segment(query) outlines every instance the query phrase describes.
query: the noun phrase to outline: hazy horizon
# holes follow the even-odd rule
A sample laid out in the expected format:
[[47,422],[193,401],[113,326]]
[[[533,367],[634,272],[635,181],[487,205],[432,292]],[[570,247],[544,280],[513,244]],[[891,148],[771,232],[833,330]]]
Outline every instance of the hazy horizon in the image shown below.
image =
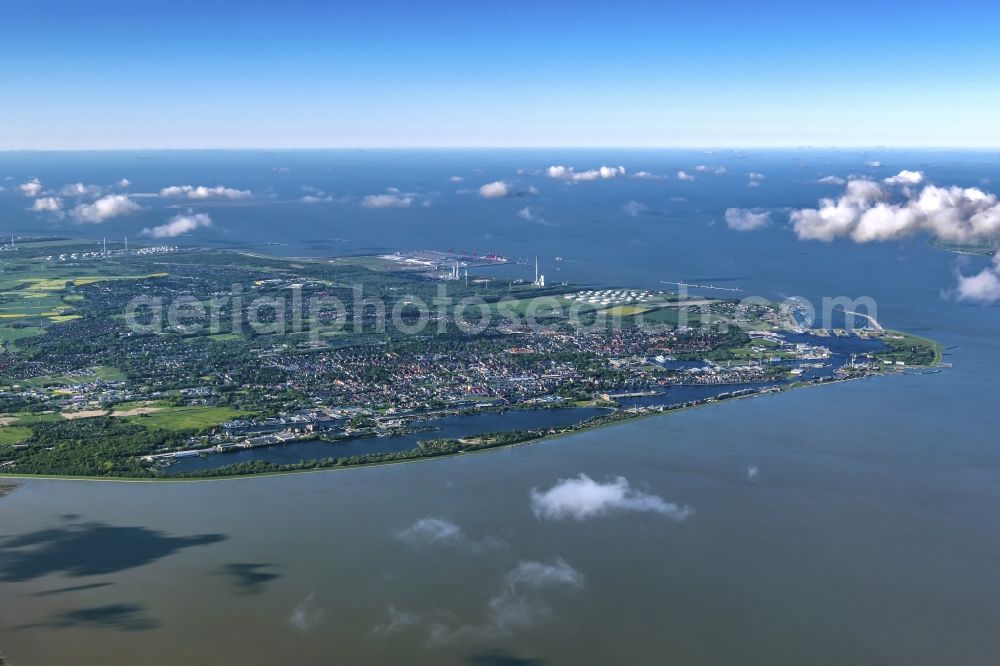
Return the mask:
[[991,152],[1000,149],[1000,144],[974,146],[952,145],[883,145],[879,144],[853,145],[717,145],[685,145],[681,144],[665,145],[540,145],[426,145],[402,146],[398,145],[288,146],[266,146],[262,145],[235,147],[211,146],[186,146],[170,147],[166,146],[45,148],[0,148],[2,153],[31,152],[127,152],[150,151],[218,151],[222,152],[297,151],[422,151],[467,151],[484,150],[507,151],[533,151],[570,150],[591,151],[600,150],[637,151],[698,151],[714,152],[751,150],[760,151],[810,151],[821,150],[844,151],[948,151]]

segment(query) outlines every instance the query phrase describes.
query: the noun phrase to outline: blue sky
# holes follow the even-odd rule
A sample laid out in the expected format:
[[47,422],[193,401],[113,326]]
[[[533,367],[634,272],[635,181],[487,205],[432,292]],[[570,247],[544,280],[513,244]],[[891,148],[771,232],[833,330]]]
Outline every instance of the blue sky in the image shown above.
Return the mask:
[[0,7],[0,149],[252,147],[701,146],[1000,146],[1000,67],[1000,41],[994,37],[1000,10],[989,2],[908,3],[823,2],[810,7],[800,2],[737,3],[455,2],[49,2],[38,0]]

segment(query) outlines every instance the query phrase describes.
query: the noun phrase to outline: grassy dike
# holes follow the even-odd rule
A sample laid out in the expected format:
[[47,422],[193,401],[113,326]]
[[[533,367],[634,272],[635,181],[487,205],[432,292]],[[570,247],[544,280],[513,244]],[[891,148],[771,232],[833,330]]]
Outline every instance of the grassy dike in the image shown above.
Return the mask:
[[876,355],[876,357],[887,361],[903,361],[906,366],[922,368],[935,367],[942,363],[943,353],[942,345],[936,341],[904,332],[887,329],[878,339],[887,345],[889,349]]

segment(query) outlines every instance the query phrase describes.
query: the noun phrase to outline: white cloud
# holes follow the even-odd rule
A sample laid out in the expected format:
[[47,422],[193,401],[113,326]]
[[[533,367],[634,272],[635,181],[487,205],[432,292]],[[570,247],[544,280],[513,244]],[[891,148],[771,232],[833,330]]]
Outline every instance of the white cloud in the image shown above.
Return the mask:
[[635,173],[630,176],[635,179],[646,180],[666,180],[669,176],[657,174],[645,171],[640,171]]
[[727,171],[726,167],[722,166],[716,167],[705,165],[699,165],[695,167],[695,171],[705,173],[712,173],[718,175],[724,175]]
[[628,215],[632,217],[636,217],[644,212],[648,211],[648,205],[632,200],[623,205],[622,210]]
[[365,195],[361,202],[362,207],[369,208],[404,208],[412,206],[416,199],[415,195],[411,193],[402,193],[396,188],[387,188],[386,193],[380,194]]
[[411,526],[396,533],[396,537],[400,540],[411,545],[432,545],[447,542],[455,543],[463,538],[462,530],[456,525],[442,518],[427,517],[417,521]]
[[327,203],[335,201],[334,197],[331,195],[326,195],[320,192],[316,195],[304,195],[299,201],[306,204],[323,203]]
[[369,633],[369,636],[386,635],[390,635],[398,632],[408,627],[419,624],[423,619],[421,615],[417,613],[408,611],[401,611],[390,604],[388,608],[386,621],[376,624]]
[[[609,179],[625,175],[625,169],[623,166],[611,167],[603,165],[596,170],[596,176],[602,179]],[[592,178],[588,174],[593,174],[595,170],[590,170],[577,175],[580,176],[587,174],[587,179]]]
[[925,186],[919,191],[907,187],[903,189],[901,200],[896,200],[875,181],[864,179],[848,180],[844,194],[837,199],[821,198],[818,208],[793,210],[789,215],[798,238],[829,241],[846,235],[857,242],[885,241],[925,232],[944,241],[969,242],[1000,237],[1000,205],[996,196],[977,188]]
[[512,192],[512,188],[510,184],[501,180],[482,185],[479,189],[479,196],[486,198],[500,198],[509,196]]
[[682,170],[679,170],[676,175],[679,180],[686,181],[690,182],[695,180],[696,177]]
[[321,619],[323,614],[323,609],[318,606],[315,599],[315,593],[311,592],[296,605],[291,612],[288,618],[288,624],[294,628],[302,632],[306,632],[313,628]]
[[1000,276],[996,271],[985,269],[979,273],[971,276],[958,275],[958,282],[954,295],[957,301],[974,302],[988,304],[1000,300]]
[[601,179],[610,179],[625,175],[625,168],[621,166],[614,167],[602,166],[596,169],[591,169],[581,172],[576,172],[574,168],[560,165],[555,165],[546,168],[546,175],[551,178],[576,182],[583,181],[593,181]]
[[850,233],[857,223],[863,210],[870,208],[874,201],[882,195],[882,191],[877,184],[872,181],[860,179],[849,181],[844,195],[836,200],[825,198],[820,201],[820,208],[795,210],[790,214],[797,236],[804,239],[831,240],[836,237]]
[[751,172],[748,174],[749,180],[746,186],[751,187],[759,187],[761,183],[766,177],[761,173],[755,172]]
[[[551,563],[535,561],[523,561],[505,574],[502,589],[489,599],[486,608],[487,614],[484,623],[473,625],[468,624],[456,626],[448,621],[437,621],[429,625],[429,644],[434,645],[446,644],[464,640],[477,641],[493,641],[512,634],[516,630],[528,627],[552,615],[552,609],[545,604],[540,594],[546,588],[583,588],[584,576],[562,559],[558,559]],[[413,618],[409,616],[402,620],[407,622]]]
[[817,182],[822,184],[837,185],[842,185],[846,183],[846,181],[844,178],[832,175],[828,175],[818,179]]
[[79,204],[72,210],[72,216],[79,221],[91,223],[100,223],[106,220],[135,212],[142,208],[126,195],[114,195],[108,195],[98,199],[91,204]]
[[142,233],[155,238],[171,238],[183,235],[198,229],[212,226],[212,221],[209,215],[204,213],[193,214],[189,213],[176,216],[166,223],[152,228],[145,228]]
[[516,214],[520,219],[530,222],[534,222],[542,224],[546,222],[542,214],[542,209],[538,207],[527,206],[518,210]]
[[86,185],[80,182],[77,183],[64,185],[59,192],[62,196],[70,196],[74,197],[89,196],[97,196],[101,194],[102,188],[96,185]]
[[[584,577],[577,570],[561,559],[550,564],[536,561],[522,561],[505,575],[503,591],[490,598],[487,605],[489,613],[488,623],[484,627],[474,628],[472,633],[487,638],[508,635],[516,629],[526,627],[551,615],[551,609],[535,596],[521,592],[525,589],[536,592],[547,587],[568,587],[579,588],[583,586]],[[432,633],[432,643],[435,637]]]
[[183,197],[191,199],[200,200],[216,198],[227,199],[242,199],[251,197],[252,193],[248,190],[242,190],[221,186],[210,187],[200,186],[180,185],[182,186],[170,186],[160,190],[160,196],[165,197]]
[[563,560],[558,559],[551,564],[537,561],[520,561],[518,565],[505,575],[505,581],[510,585],[517,586],[519,585],[535,589],[555,585],[567,585],[575,587],[582,587],[584,580],[582,574]]
[[964,276],[960,272],[956,272],[957,285],[952,294],[955,299],[959,301],[986,304],[994,303],[1000,300],[1000,252],[994,256],[993,266],[986,268],[973,276]]
[[600,483],[581,473],[578,477],[560,480],[551,488],[543,492],[535,488],[530,491],[532,510],[538,519],[560,520],[572,518],[578,521],[615,512],[652,512],[661,514],[678,521],[684,520],[694,513],[690,507],[667,502],[657,495],[647,494],[632,488],[624,477],[618,477],[607,483]]
[[746,477],[748,481],[753,482],[755,481],[759,473],[759,468],[754,465],[748,465],[746,468]]
[[42,183],[36,178],[19,185],[19,189],[25,196],[34,197],[39,195],[42,190]]
[[[336,202],[345,203],[351,200],[347,197],[337,197],[325,191],[309,185],[303,185],[302,190],[308,193],[298,200],[305,204],[328,203]],[[390,188],[390,192],[398,194],[398,190],[394,188]]]
[[875,160],[871,161],[866,162],[866,166],[872,168],[877,168],[882,166],[882,162]]
[[724,215],[727,226],[731,229],[739,231],[751,231],[763,228],[769,225],[771,213],[770,211],[764,211],[754,212],[753,210],[742,208],[728,208]]
[[924,178],[924,174],[918,171],[902,170],[896,176],[885,178],[883,182],[890,185],[917,185],[923,182]]
[[51,212],[56,213],[61,212],[63,204],[62,198],[52,196],[35,199],[31,208],[32,211],[41,212]]
[[479,540],[472,539],[457,525],[450,521],[437,517],[426,517],[418,520],[412,525],[404,529],[396,531],[394,535],[397,539],[411,546],[417,547],[448,546],[460,547],[475,552],[483,552],[507,547],[507,541],[498,536],[488,535]]
[[464,181],[464,177],[460,176],[453,176],[449,178],[449,181],[455,183],[460,183]]
[[131,181],[130,181],[126,178],[122,178],[121,180],[117,182],[117,186],[120,188],[127,188],[131,185]]

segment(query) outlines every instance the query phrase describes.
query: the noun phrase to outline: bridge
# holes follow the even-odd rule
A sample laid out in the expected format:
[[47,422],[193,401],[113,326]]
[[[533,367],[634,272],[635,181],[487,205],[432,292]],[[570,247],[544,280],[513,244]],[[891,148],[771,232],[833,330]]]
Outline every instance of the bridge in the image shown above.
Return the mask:
[[842,308],[845,313],[848,314],[863,318],[870,322],[873,327],[879,332],[884,332],[884,328],[875,318],[870,315],[854,311],[847,310],[846,308]]

